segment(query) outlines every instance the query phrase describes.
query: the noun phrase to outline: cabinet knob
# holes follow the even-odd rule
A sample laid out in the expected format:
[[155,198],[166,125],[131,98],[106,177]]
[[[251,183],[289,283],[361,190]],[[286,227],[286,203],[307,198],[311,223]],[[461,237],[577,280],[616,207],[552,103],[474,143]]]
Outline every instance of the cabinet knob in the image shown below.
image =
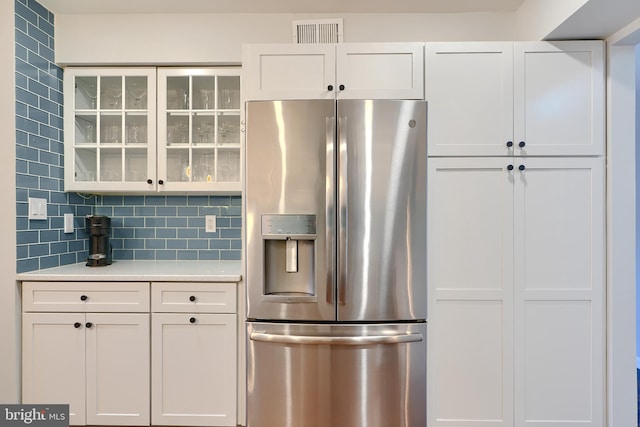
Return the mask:
[[164,182],[161,178],[158,182],[159,185],[163,185],[164,183]]
[[88,296],[86,295],[81,295],[80,298],[81,301],[86,301],[88,298]]
[[189,322],[193,324],[194,323],[196,322],[196,318],[195,317],[191,317],[189,320]]
[[193,302],[196,301],[196,297],[192,295],[192,296],[189,297],[189,301]]
[[147,184],[152,184],[153,182],[153,180],[151,179],[147,179]]
[[85,324],[86,328],[90,328],[94,325],[90,322],[88,322]]
[[333,85],[328,85],[327,89],[329,90],[327,91],[333,91],[334,88]]
[[518,145],[519,145],[520,148],[525,147],[526,143],[524,141],[520,141]]
[[345,88],[345,87],[342,83],[340,86],[339,84],[339,88],[341,91],[346,89]]
[[75,322],[73,325],[76,329],[81,327],[81,323],[79,322]]
[[507,170],[512,171],[514,168],[515,167],[511,164],[510,164],[507,166]]
[[506,144],[507,147],[511,148],[513,145],[513,141],[507,141]]
[[525,170],[525,165],[520,165],[518,169],[521,171]]

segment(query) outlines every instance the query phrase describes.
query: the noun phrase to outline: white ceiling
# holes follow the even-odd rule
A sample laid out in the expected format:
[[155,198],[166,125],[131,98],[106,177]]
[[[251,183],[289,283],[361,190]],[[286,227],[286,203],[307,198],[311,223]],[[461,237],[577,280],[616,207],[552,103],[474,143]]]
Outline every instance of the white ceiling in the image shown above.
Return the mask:
[[301,14],[308,13],[447,13],[470,12],[514,12],[525,0],[357,0],[38,0],[41,4],[54,13],[70,14],[119,13],[297,13]]

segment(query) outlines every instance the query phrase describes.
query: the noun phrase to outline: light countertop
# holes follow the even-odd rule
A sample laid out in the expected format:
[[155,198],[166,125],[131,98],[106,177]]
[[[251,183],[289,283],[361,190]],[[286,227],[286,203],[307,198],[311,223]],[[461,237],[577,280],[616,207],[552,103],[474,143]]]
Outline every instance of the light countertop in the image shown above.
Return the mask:
[[175,281],[240,282],[242,269],[240,261],[217,261],[213,260],[191,261],[151,261],[129,260],[116,260],[110,266],[90,267],[86,266],[84,262],[17,274],[17,280],[24,281]]

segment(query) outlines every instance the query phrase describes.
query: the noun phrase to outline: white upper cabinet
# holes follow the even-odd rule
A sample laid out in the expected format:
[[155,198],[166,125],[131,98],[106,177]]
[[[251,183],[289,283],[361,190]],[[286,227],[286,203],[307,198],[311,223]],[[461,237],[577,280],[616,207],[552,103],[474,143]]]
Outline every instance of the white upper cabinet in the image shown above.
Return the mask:
[[116,192],[149,191],[148,180],[155,178],[156,164],[155,140],[156,124],[156,68],[66,68],[65,73],[65,116],[64,120],[65,136],[65,191],[90,192]]
[[243,52],[243,97],[247,100],[323,99],[424,99],[424,43],[340,43],[338,44],[269,44],[245,45]]
[[70,67],[65,70],[65,191],[105,194],[196,193],[240,194],[242,171],[240,135],[241,114],[240,101],[240,72],[238,68],[99,68]]
[[513,139],[513,42],[477,43],[426,43],[426,97],[428,104],[428,155],[458,155],[462,156],[483,155],[509,155],[513,150],[508,148],[506,142]]
[[425,97],[429,104],[428,148],[430,156],[516,156],[539,155],[601,155],[604,151],[604,54],[602,41],[578,41],[574,42],[550,42],[428,43],[426,47],[426,82]]
[[332,99],[335,93],[327,88],[335,85],[335,45],[327,44],[316,45],[288,44],[269,44],[265,45],[243,45],[243,98],[249,100],[312,99]]
[[424,99],[424,45],[420,43],[345,43],[336,45],[336,97],[340,99]]
[[514,44],[514,144],[517,155],[602,155],[604,151],[605,90],[604,49],[603,43],[599,41],[576,41],[574,42],[535,42]]
[[158,190],[162,192],[211,192],[231,194],[241,192],[241,149],[240,138],[241,120],[240,97],[240,77],[237,69],[204,68],[187,69],[179,68],[158,68]]

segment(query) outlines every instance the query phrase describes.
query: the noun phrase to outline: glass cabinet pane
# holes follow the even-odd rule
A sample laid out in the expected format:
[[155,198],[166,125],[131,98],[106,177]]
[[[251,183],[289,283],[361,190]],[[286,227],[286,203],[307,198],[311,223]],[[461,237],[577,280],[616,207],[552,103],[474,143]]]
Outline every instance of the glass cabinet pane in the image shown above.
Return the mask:
[[193,109],[198,109],[211,110],[215,108],[215,76],[194,76],[192,84],[193,88]]
[[192,181],[199,182],[213,182],[215,175],[214,173],[215,169],[215,153],[214,149],[207,149],[203,150],[199,149],[193,151],[193,168]]
[[122,149],[110,150],[103,149],[100,153],[100,181],[122,181]]
[[75,109],[97,109],[97,76],[76,76],[74,84],[75,90]]
[[232,144],[240,144],[240,116],[237,114],[220,114],[218,117],[218,137],[217,141],[219,145]]
[[189,141],[189,116],[167,113],[167,128],[166,130],[167,146],[182,144],[187,144]]
[[219,76],[218,81],[218,109],[240,109],[240,80],[239,76]]
[[146,115],[132,114],[127,114],[125,117],[125,126],[126,130],[125,135],[125,141],[127,145],[134,144],[147,144],[147,119]]
[[190,99],[189,94],[190,93],[189,86],[189,76],[179,76],[175,77],[167,77],[167,88],[166,101],[167,109],[172,110],[184,110],[189,109],[189,103]]
[[147,149],[137,147],[133,148],[127,148],[125,152],[125,182],[141,182],[145,181],[150,177],[147,177],[148,157]]
[[103,144],[118,144],[122,142],[122,117],[119,115],[114,115],[107,113],[102,113],[100,116],[100,138],[99,142]]
[[100,79],[100,109],[122,109],[122,76],[102,76]]
[[214,143],[215,116],[211,115],[194,115],[193,118],[192,141],[194,145],[210,144]]
[[77,148],[75,151],[74,176],[76,181],[85,182],[94,181],[96,180],[97,164],[97,150],[94,148]]
[[167,180],[170,182],[190,182],[191,170],[189,163],[189,149],[172,149],[167,152]]
[[147,78],[144,76],[129,76],[125,78],[126,105],[126,109],[140,109],[144,110],[147,109]]
[[96,114],[79,114],[75,116],[75,143],[77,144],[96,143]]
[[229,150],[225,149],[218,149],[217,170],[217,180],[221,182],[236,182],[240,180],[240,154],[239,150],[233,149]]

